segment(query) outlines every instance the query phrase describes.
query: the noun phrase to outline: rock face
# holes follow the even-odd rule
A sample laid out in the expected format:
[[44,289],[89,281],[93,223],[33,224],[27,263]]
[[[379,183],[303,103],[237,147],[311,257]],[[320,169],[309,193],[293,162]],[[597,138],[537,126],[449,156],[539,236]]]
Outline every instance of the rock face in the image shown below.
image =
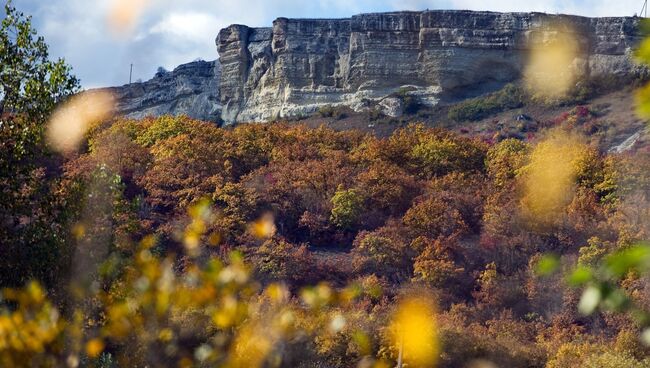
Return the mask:
[[[260,121],[309,113],[324,105],[345,105],[359,111],[371,102],[378,103],[405,87],[424,104],[432,105],[466,96],[468,90],[480,93],[495,89],[522,76],[531,49],[567,34],[576,40],[579,49],[572,66],[577,74],[586,77],[596,77],[611,74],[618,77],[631,77],[644,71],[631,60],[631,49],[641,40],[637,28],[640,18],[593,18],[535,13],[503,13],[460,11],[425,11],[363,14],[347,19],[276,19],[271,28],[252,28],[241,25],[233,25],[220,31],[216,40],[222,69],[220,88],[220,100],[223,106],[222,118],[225,122]],[[382,106],[398,115],[394,101],[386,101]]]
[[176,115],[184,114],[196,119],[216,122],[220,121],[221,109],[219,94],[219,83],[221,67],[218,61],[196,61],[181,65],[170,72],[160,72],[152,79],[148,81],[129,84],[119,87],[115,87],[104,89],[114,94],[117,102],[116,113],[131,118],[141,118],[149,115],[158,116],[167,114]]

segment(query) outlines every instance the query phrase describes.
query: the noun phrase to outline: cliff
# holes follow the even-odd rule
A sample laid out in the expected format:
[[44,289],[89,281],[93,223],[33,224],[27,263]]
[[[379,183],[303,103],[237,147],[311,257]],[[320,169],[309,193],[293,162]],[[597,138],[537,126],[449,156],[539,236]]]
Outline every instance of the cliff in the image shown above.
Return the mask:
[[151,80],[129,84],[119,87],[113,87],[104,89],[114,94],[117,102],[116,114],[132,118],[141,118],[149,115],[156,116],[169,114],[174,115],[184,114],[197,119],[216,122],[220,120],[221,106],[219,100],[219,85],[221,66],[217,61],[197,61],[181,65],[169,72],[159,72]]
[[458,11],[426,11],[365,14],[358,15],[348,19],[276,19],[270,28],[253,28],[242,25],[233,25],[220,31],[216,41],[221,63],[220,101],[223,106],[222,118],[225,122],[258,121],[310,113],[324,105],[344,105],[361,110],[400,90],[406,90],[425,104],[434,105],[442,101],[452,101],[467,95],[467,90],[477,93],[490,91],[521,77],[531,49],[544,42],[567,34],[576,40],[579,49],[572,66],[578,75],[589,78],[607,75],[624,78],[636,75],[643,71],[632,61],[631,50],[641,40],[637,28],[640,18],[593,18],[535,13],[505,13]]

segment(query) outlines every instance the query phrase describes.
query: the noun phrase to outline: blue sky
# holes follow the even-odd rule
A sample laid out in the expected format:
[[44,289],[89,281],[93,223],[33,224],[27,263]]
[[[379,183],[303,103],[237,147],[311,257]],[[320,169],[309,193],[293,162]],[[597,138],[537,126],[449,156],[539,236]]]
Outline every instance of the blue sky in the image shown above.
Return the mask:
[[50,45],[51,54],[55,57],[65,57],[86,88],[124,84],[128,82],[130,62],[134,64],[134,80],[151,78],[159,65],[172,70],[176,65],[200,58],[211,60],[218,58],[214,40],[220,28],[236,23],[254,26],[269,26],[276,17],[346,17],[357,13],[381,11],[439,9],[462,9],[504,11],[535,11],[593,16],[630,16],[640,11],[644,0],[418,0],[189,0],[139,0],[149,2],[128,32],[116,33],[106,21],[109,10],[117,0],[14,0],[14,5],[24,12],[32,15],[37,29]]

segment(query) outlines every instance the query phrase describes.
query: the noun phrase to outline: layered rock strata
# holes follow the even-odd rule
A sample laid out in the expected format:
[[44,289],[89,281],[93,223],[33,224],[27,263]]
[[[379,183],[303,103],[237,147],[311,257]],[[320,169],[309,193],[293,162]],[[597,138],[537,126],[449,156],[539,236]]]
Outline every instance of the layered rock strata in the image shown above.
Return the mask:
[[141,118],[146,116],[175,115],[187,115],[196,119],[216,122],[220,121],[221,109],[219,90],[219,85],[221,66],[218,61],[197,61],[180,65],[172,71],[159,71],[152,79],[145,82],[137,82],[118,87],[105,88],[116,97],[116,114],[132,118]]
[[560,37],[571,37],[578,47],[571,67],[576,75],[589,78],[607,75],[623,79],[645,72],[633,62],[631,54],[641,37],[637,30],[640,19],[635,17],[595,18],[535,13],[504,13],[461,11],[425,11],[364,14],[347,19],[296,19],[278,18],[270,28],[253,28],[242,25],[233,25],[220,31],[216,41],[221,62],[220,100],[223,107],[222,118],[225,122],[262,121],[310,113],[325,105],[344,105],[360,110],[401,93],[408,93],[418,98],[422,103],[431,105],[493,90],[522,76],[532,49]]

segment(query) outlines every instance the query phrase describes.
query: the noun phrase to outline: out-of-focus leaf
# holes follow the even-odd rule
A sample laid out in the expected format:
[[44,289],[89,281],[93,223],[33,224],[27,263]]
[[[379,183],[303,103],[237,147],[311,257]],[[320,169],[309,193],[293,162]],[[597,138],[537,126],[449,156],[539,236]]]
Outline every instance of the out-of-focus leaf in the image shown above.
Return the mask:
[[647,346],[650,346],[650,328],[646,328],[643,332],[642,335],[642,339],[643,343]]
[[635,55],[639,61],[647,63],[650,62],[650,39],[646,39],[638,46],[640,47],[636,50]]
[[607,294],[603,301],[603,305],[609,310],[618,311],[624,310],[626,306],[628,306],[630,301],[626,294],[620,289],[615,289],[608,293]]
[[536,266],[536,273],[540,276],[548,276],[556,272],[559,268],[560,264],[560,260],[558,256],[551,254],[547,254],[542,257],[539,261]]
[[360,352],[364,355],[370,354],[372,349],[371,344],[370,338],[368,336],[364,331],[358,330],[353,333],[352,337],[354,342],[357,346]]
[[592,280],[593,276],[593,272],[592,272],[591,268],[584,266],[580,266],[571,273],[568,277],[568,282],[573,286],[579,286],[583,285]]
[[[636,108],[637,114],[643,117],[650,117],[650,84],[637,89],[635,96]],[[647,56],[640,56],[640,58],[649,58],[645,60],[650,60],[650,42],[648,42],[648,47]]]
[[438,330],[433,307],[426,298],[417,297],[412,297],[401,302],[393,318],[390,329],[394,346],[402,349],[405,362],[409,362],[409,366],[417,366],[428,367],[434,365],[439,354]]
[[594,286],[590,286],[584,291],[582,296],[578,305],[578,309],[582,314],[586,315],[590,315],[595,311],[599,304],[602,298],[602,293],[599,288]]
[[614,276],[620,278],[627,274],[629,271],[634,269],[639,270],[646,270],[650,269],[650,248],[646,245],[639,245],[612,255],[607,258],[605,263],[608,271]]
[[102,340],[96,338],[91,340],[86,343],[86,351],[89,357],[94,358],[98,356],[103,351],[105,346]]

